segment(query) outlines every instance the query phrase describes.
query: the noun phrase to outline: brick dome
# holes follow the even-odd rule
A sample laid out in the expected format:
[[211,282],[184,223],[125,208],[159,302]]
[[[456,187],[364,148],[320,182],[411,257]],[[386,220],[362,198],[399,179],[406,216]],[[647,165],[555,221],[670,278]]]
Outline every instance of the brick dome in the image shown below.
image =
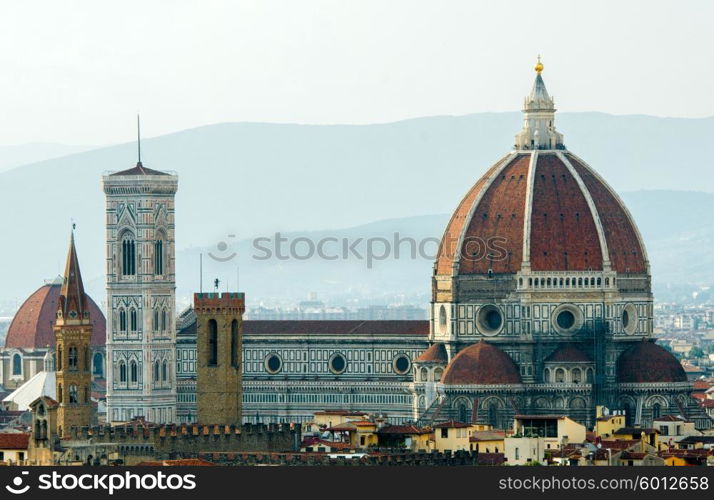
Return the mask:
[[682,366],[675,356],[662,347],[651,341],[641,341],[632,346],[620,355],[617,362],[617,380],[621,383],[651,383],[674,382],[687,382],[687,376]]
[[[55,336],[53,330],[61,289],[62,279],[54,281],[39,288],[24,302],[15,315],[6,335],[5,347],[20,348],[42,348],[55,345]],[[89,302],[89,312],[93,327],[91,342],[91,346],[104,346],[106,337],[106,322],[105,317],[94,301],[88,295]]]
[[573,154],[564,150],[514,151],[492,166],[467,193],[456,209],[445,231],[436,265],[436,274],[446,275],[487,273],[490,268],[495,273],[516,273],[527,263],[532,271],[580,271],[609,269],[624,273],[648,273],[648,267],[645,249],[638,231],[628,211],[620,199],[598,174]]
[[469,384],[482,385],[521,384],[521,378],[517,367],[510,356],[491,344],[481,341],[466,348],[455,356],[444,371],[441,382],[450,385],[465,385]]

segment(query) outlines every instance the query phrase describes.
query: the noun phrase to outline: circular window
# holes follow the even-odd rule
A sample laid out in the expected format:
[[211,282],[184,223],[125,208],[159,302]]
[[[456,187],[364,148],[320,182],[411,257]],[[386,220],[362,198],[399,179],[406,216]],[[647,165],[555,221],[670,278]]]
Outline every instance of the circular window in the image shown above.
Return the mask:
[[500,309],[494,305],[485,305],[480,308],[477,315],[477,329],[483,334],[489,336],[498,334],[502,328],[503,324],[503,315]]
[[270,374],[275,374],[281,371],[282,365],[282,360],[278,355],[273,353],[268,356],[265,361],[265,368]]
[[405,374],[409,371],[410,367],[410,360],[405,354],[401,354],[394,358],[393,364],[393,368],[395,372],[401,375]]
[[347,362],[345,358],[342,354],[336,353],[338,354],[333,355],[329,362],[329,367],[331,371],[335,374],[340,374],[344,372],[347,366]]
[[637,329],[638,317],[636,307],[632,304],[628,304],[623,308],[621,316],[622,326],[625,333],[630,335],[635,333]]
[[553,327],[559,334],[574,334],[583,326],[584,320],[582,311],[576,306],[572,304],[562,304],[553,311],[551,318],[551,320]]
[[575,322],[575,317],[573,313],[568,310],[564,310],[559,313],[556,318],[558,326],[563,329],[571,329]]

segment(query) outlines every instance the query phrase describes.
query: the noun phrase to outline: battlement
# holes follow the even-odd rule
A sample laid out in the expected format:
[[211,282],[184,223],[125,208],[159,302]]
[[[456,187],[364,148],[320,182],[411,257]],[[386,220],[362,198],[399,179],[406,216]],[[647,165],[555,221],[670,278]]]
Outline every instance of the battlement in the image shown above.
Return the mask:
[[233,313],[237,312],[241,314],[245,311],[245,294],[236,292],[226,292],[224,293],[194,293],[194,309],[197,314],[204,313]]

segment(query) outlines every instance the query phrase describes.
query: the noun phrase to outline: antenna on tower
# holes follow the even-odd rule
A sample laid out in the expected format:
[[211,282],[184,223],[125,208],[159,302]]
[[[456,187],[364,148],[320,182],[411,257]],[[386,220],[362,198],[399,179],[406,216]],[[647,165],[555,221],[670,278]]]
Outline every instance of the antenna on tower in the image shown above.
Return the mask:
[[203,274],[202,257],[202,253],[200,253],[199,272],[199,278],[200,282],[199,285],[199,290],[202,295]]
[[140,123],[140,116],[137,112],[137,140],[138,160],[138,164],[141,164],[141,144]]

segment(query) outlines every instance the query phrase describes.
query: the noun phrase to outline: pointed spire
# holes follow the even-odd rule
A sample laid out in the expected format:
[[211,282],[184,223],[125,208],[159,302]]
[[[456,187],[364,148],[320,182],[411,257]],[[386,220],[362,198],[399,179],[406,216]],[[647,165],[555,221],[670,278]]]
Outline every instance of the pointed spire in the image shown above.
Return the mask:
[[75,223],[73,224],[64,275],[58,303],[57,320],[64,322],[72,320],[76,320],[80,321],[89,319],[89,311],[87,305],[87,299],[84,289],[75,245],[74,234]]
[[141,143],[140,122],[140,116],[137,112],[137,152],[138,156],[137,161],[137,165],[138,167],[142,166],[141,157]]
[[538,149],[564,149],[562,134],[556,132],[554,121],[554,115],[556,111],[552,97],[548,93],[541,74],[544,68],[539,54],[537,62],[534,68],[537,74],[530,94],[525,98],[523,111],[525,115],[524,126],[522,131],[516,135],[515,148],[527,150]]

